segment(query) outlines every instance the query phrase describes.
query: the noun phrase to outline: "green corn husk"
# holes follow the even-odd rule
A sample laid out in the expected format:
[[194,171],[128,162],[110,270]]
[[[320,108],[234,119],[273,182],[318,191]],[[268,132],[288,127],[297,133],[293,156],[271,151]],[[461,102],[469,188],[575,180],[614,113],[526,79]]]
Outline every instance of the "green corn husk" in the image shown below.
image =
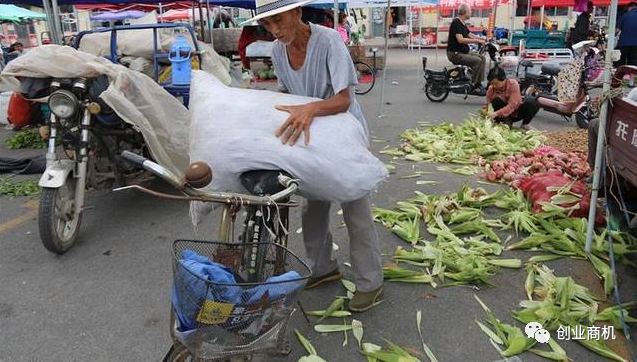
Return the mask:
[[525,281],[525,289],[527,296],[529,300],[532,300],[532,296],[535,284],[535,266],[531,264],[529,264],[526,268],[527,275]]
[[416,217],[412,219],[402,220],[397,220],[393,227],[392,226],[391,231],[405,241],[409,242],[413,245],[418,241],[420,233],[420,226],[419,217]]
[[385,227],[389,228],[393,227],[400,218],[403,217],[403,214],[398,212],[382,208],[375,207],[372,209],[373,217],[374,221],[382,223]]
[[331,333],[347,331],[352,330],[353,327],[350,325],[314,325],[314,330],[319,333]]
[[629,302],[618,305],[609,307],[598,313],[596,315],[593,319],[594,322],[601,321],[608,322],[617,329],[621,329],[623,327],[621,322],[620,309],[623,310],[623,314],[624,318],[627,323],[633,323],[637,322],[637,319],[630,316],[629,313],[632,308],[637,304],[637,302]]
[[435,356],[429,346],[425,343],[423,335],[421,328],[422,314],[421,310],[418,310],[416,316],[416,320],[417,328],[423,347],[423,349],[427,357],[429,358],[430,362],[438,362],[437,358]]
[[305,315],[316,317],[322,317],[325,315],[327,315],[327,317],[340,318],[347,317],[352,315],[352,313],[348,311],[338,310],[332,312],[328,314],[327,314],[327,310],[315,310],[311,311],[306,311]]
[[[502,344],[507,348],[501,352],[501,355],[505,357],[510,357],[525,352],[534,346],[536,342],[534,339],[527,338],[522,331],[522,330],[514,326],[500,322],[500,320],[495,317],[493,313],[480,299],[476,294],[474,297],[483,308],[487,314],[487,320],[495,330],[490,332],[485,331],[490,329],[480,323],[478,324],[483,331],[498,344]],[[493,335],[497,336],[497,340],[492,338]]]
[[539,230],[538,226],[536,225],[537,221],[535,217],[528,211],[513,210],[508,213],[502,215],[499,219],[507,221],[506,228],[511,227],[515,230],[516,234],[520,231],[526,232],[530,234],[537,233]]
[[[581,344],[588,349],[598,354],[599,355],[615,361],[622,362],[628,362],[628,361],[609,348],[603,340],[599,340],[589,339],[591,340],[585,339],[577,339],[576,341]],[[581,325],[577,326],[571,326],[572,333],[576,333],[576,328],[582,328],[586,329],[586,327]]]
[[333,315],[334,312],[338,311],[343,309],[344,303],[344,299],[342,298],[336,298],[329,306],[325,311],[325,313],[318,319],[317,323],[321,322],[328,317]]
[[451,214],[448,221],[449,224],[459,224],[480,218],[482,215],[482,211],[475,209],[461,209]]
[[537,247],[543,245],[544,243],[548,243],[552,241],[552,236],[548,235],[534,234],[514,244],[508,246],[505,250],[529,249]]
[[545,358],[550,359],[556,361],[563,362],[570,361],[570,358],[566,355],[566,351],[552,338],[548,340],[548,344],[552,351],[547,351],[534,348],[530,349],[530,352]]
[[607,264],[597,257],[591,254],[587,254],[588,258],[597,272],[600,278],[602,278],[604,283],[604,288],[606,295],[610,295],[614,287],[614,280],[611,268]]
[[372,358],[380,361],[391,362],[419,362],[421,361],[412,356],[405,350],[399,346],[385,339],[386,344],[388,345],[388,349],[383,349],[379,346],[369,343],[363,343],[362,347],[359,351],[361,354],[369,358]]
[[551,261],[563,258],[563,256],[561,255],[537,255],[528,259],[528,262],[534,262],[538,263],[539,262],[544,262]]
[[295,328],[295,333],[299,341],[305,349],[310,355],[317,355],[317,351],[316,350],[309,340],[308,340],[296,329]]
[[489,263],[496,266],[507,268],[512,268],[516,269],[522,267],[522,261],[518,259],[489,259],[488,262]]

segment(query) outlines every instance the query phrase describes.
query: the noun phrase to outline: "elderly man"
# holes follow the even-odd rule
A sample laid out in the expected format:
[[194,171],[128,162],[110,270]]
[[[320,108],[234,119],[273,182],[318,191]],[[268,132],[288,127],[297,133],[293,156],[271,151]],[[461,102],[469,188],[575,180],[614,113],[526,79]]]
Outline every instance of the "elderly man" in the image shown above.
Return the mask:
[[571,40],[572,46],[582,41],[588,40],[591,35],[590,26],[590,20],[593,9],[593,3],[589,1],[587,5],[587,9],[578,16],[571,36]]
[[484,44],[485,40],[471,33],[465,23],[471,18],[471,10],[470,6],[466,4],[461,4],[458,10],[458,17],[453,20],[450,26],[449,33],[447,51],[447,56],[450,62],[456,65],[464,65],[469,66],[472,70],[472,79],[474,86],[473,90],[475,94],[482,95],[487,94],[482,84],[484,79],[485,65],[486,61],[484,55],[474,54],[470,54],[469,44]]
[[[302,105],[292,106],[278,105],[276,109],[289,113],[289,117],[276,132],[282,143],[294,146],[302,135],[305,148],[311,143],[311,126],[315,117],[331,115],[349,111],[361,124],[369,138],[369,131],[361,107],[355,97],[353,86],[357,83],[356,71],[347,49],[339,33],[332,29],[310,23],[306,24],[301,21],[301,6],[311,1],[285,0],[256,0],[257,16],[249,21],[256,20],[276,38],[272,52],[272,61],[278,78],[281,91],[299,95],[315,97],[323,100]],[[381,293],[383,277],[379,243],[372,218],[370,194],[358,200],[345,203],[341,205],[349,236],[352,280],[358,288],[348,306],[351,311],[359,312],[371,308]],[[313,277],[307,282],[307,288],[312,288],[326,282],[340,279],[341,275],[334,254],[329,220],[331,202],[323,200],[306,200],[303,206],[302,220],[303,238]],[[347,145],[342,145],[343,152],[347,152]]]

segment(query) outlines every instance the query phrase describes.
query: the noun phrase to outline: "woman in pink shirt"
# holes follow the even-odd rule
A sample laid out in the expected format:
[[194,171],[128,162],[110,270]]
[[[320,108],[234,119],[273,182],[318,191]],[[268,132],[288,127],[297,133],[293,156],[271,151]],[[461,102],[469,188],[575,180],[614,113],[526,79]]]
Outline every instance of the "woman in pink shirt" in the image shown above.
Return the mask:
[[341,36],[341,37],[346,44],[350,43],[349,42],[349,33],[347,27],[347,18],[346,14],[341,12],[340,14],[339,12],[339,24],[337,28],[337,30]]
[[490,103],[494,111],[489,114],[489,117],[497,123],[504,123],[512,127],[513,122],[522,121],[521,129],[529,129],[528,125],[539,110],[539,105],[536,100],[531,99],[523,100],[518,82],[514,79],[507,79],[505,71],[499,67],[494,67],[488,74],[487,79],[489,83],[489,88],[486,96],[487,108]]

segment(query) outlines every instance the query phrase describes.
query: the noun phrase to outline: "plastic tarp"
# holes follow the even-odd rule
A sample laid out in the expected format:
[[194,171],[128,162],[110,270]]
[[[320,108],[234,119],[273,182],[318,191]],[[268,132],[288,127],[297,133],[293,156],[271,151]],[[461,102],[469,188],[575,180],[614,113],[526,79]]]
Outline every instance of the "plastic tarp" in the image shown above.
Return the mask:
[[[17,77],[50,78],[48,77],[69,78],[83,77],[93,78],[103,74],[108,76],[111,85],[100,96],[124,121],[131,124],[142,133],[154,159],[160,164],[166,167],[176,174],[181,175],[189,162],[188,152],[189,146],[189,113],[187,108],[176,98],[171,95],[149,77],[143,74],[113,63],[102,57],[76,50],[72,47],[55,45],[46,45],[35,48],[8,64],[0,78],[0,84]],[[211,48],[207,51],[214,53]]]
[[128,19],[137,19],[142,17],[146,15],[146,13],[141,11],[135,10],[125,10],[123,11],[111,11],[98,14],[90,16],[90,21],[114,21]]

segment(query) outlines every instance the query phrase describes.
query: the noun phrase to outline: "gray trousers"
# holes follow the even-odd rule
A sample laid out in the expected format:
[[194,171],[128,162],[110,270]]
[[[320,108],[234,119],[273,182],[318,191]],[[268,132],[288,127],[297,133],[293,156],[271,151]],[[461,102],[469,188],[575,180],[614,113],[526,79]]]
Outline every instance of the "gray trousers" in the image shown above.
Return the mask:
[[[383,280],[379,241],[374,225],[371,207],[371,194],[360,199],[350,202],[341,204],[350,242],[350,249],[351,277],[359,292],[369,292],[379,288],[382,284]],[[303,205],[302,220],[303,237],[309,265],[313,272],[313,276],[322,276],[338,268],[338,263],[333,251],[333,239],[329,227],[331,202],[320,200],[306,200]]]
[[486,60],[483,55],[475,54],[466,54],[454,52],[447,52],[448,60],[452,63],[456,65],[466,65],[472,69],[472,80],[473,84],[478,84],[483,82],[484,78]]

